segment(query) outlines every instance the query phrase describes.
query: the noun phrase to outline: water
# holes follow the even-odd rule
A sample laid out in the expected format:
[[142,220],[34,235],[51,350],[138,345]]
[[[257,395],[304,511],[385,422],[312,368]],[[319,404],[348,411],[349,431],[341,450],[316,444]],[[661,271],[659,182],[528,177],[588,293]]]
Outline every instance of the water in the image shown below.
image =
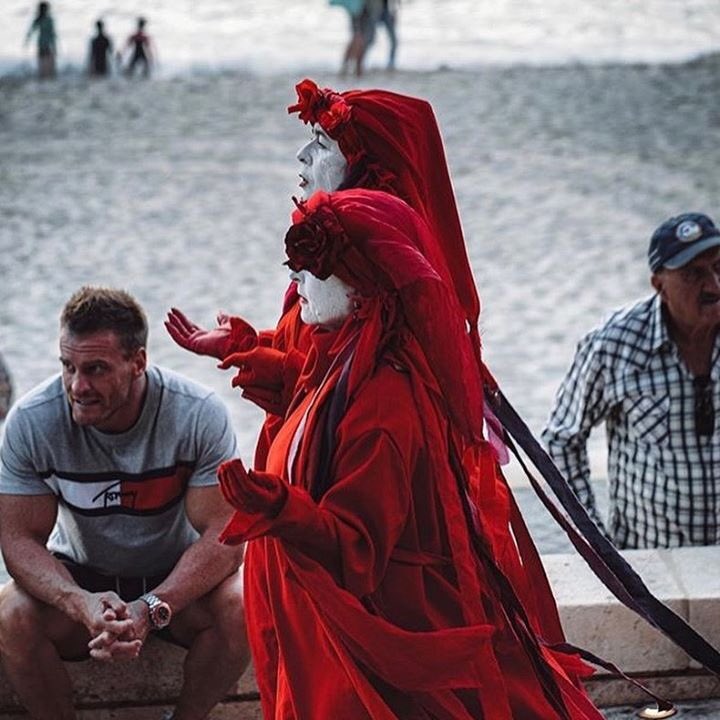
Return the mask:
[[[382,45],[377,48],[364,86],[379,86],[430,99],[440,122],[472,264],[483,300],[482,333],[487,362],[533,431],[540,430],[578,338],[614,308],[649,293],[645,254],[651,230],[667,216],[692,208],[719,215],[720,179],[720,56],[717,52],[692,63],[667,63],[715,49],[720,5],[709,2],[498,2],[408,0],[402,4],[401,72],[391,75],[371,69],[384,60]],[[281,245],[297,185],[295,154],[306,132],[284,109],[294,98],[293,85],[306,74],[336,88],[348,86],[332,74],[347,30],[341,11],[317,2],[268,0],[237,13],[238,1],[200,3],[154,2],[150,28],[160,48],[163,72],[150,82],[91,82],[71,71],[52,84],[0,77],[0,347],[21,394],[57,369],[57,316],[64,301],[83,282],[125,286],[143,303],[151,319],[150,357],[216,389],[230,407],[243,459],[250,460],[262,414],[240,398],[212,361],[179,350],[166,335],[161,320],[173,304],[207,326],[220,309],[238,312],[260,328],[274,325],[287,278]],[[95,14],[101,10],[113,34],[130,27],[141,3],[99,7],[79,0],[53,3],[62,39],[62,62],[79,63]],[[18,47],[29,19],[29,4],[4,0],[5,21],[0,26],[0,55],[4,68],[31,67],[32,50]],[[596,477],[603,477],[602,433],[595,433],[590,449]],[[564,547],[542,521],[537,532],[543,550]],[[534,528],[543,511],[523,495]],[[459,68],[426,71],[443,64]]]
[[[720,5],[712,0],[501,0],[404,0],[401,4],[399,66],[412,69],[475,68],[490,63],[539,65],[613,61],[632,62],[682,61],[716,50],[720,44]],[[133,29],[136,15],[148,16],[148,30],[156,40],[163,73],[233,69],[266,73],[287,72],[302,68],[308,73],[335,69],[346,40],[348,22],[344,9],[330,6],[323,0],[154,0],[150,8],[143,0],[92,2],[88,0],[53,1],[52,6],[60,41],[59,67],[80,67],[85,61],[88,41],[98,17],[105,18],[108,33],[121,44]],[[0,71],[28,71],[34,60],[34,49],[21,44],[34,12],[34,3],[23,0],[4,0],[0,37]],[[369,65],[383,65],[388,44],[382,31],[369,59]]]

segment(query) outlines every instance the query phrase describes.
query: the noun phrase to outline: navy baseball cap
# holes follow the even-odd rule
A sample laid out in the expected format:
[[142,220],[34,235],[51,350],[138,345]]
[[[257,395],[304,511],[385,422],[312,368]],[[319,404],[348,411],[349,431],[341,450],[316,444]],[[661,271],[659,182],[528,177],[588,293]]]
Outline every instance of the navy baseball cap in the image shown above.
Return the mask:
[[650,269],[653,273],[662,268],[675,269],[682,267],[706,250],[720,245],[720,232],[710,217],[701,213],[685,213],[666,220],[656,229],[651,238],[648,253],[648,258]]

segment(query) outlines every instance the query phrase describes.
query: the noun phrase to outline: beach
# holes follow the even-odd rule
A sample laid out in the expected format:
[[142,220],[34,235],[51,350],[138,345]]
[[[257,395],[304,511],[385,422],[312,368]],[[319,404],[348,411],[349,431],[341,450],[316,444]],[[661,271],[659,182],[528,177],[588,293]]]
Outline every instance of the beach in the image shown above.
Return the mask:
[[[215,388],[231,408],[242,457],[250,462],[262,414],[230,387],[231,373],[218,370],[212,359],[191,355],[173,344],[162,326],[166,311],[175,305],[200,324],[211,325],[219,309],[240,314],[259,328],[274,326],[288,279],[283,263],[283,241],[298,184],[296,152],[309,133],[286,109],[303,72],[261,76],[232,71],[130,82],[120,77],[93,83],[75,74],[47,83],[0,77],[0,346],[20,394],[57,369],[57,318],[63,302],[81,284],[112,284],[130,289],[147,309],[150,322],[149,358]],[[613,309],[650,293],[646,254],[650,233],[666,216],[697,209],[719,217],[720,179],[720,55],[710,55],[690,63],[487,67],[471,70],[371,72],[358,83],[327,73],[313,76],[320,84],[336,87],[382,87],[428,99],[435,108],[444,139],[472,265],[483,303],[481,326],[485,357],[504,390],[535,433],[540,431],[577,341]],[[602,430],[592,440],[593,463],[602,470]]]

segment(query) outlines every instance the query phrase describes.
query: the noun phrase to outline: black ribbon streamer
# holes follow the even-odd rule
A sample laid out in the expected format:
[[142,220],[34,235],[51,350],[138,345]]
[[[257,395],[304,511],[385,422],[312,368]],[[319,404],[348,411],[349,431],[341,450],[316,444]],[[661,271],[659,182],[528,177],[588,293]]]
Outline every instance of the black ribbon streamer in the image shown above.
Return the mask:
[[[537,495],[555,520],[564,530],[572,543],[596,575],[618,600],[664,634],[689,655],[713,673],[720,676],[720,653],[684,620],[652,594],[639,576],[595,524],[564,479],[550,457],[534,437],[525,423],[499,389],[485,387],[486,400],[505,430],[507,443],[517,457]],[[570,523],[534,477],[510,440],[511,435],[543,477],[574,524]]]

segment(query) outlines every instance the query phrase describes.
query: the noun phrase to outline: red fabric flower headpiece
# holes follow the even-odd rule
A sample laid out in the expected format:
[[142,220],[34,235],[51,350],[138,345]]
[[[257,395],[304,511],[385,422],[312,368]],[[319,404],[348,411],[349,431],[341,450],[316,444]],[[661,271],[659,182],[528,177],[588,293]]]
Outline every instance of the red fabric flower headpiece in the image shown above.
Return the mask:
[[333,272],[340,258],[351,244],[350,239],[329,205],[320,206],[313,213],[308,213],[305,203],[296,202],[299,212],[304,215],[302,221],[292,225],[286,233],[285,246],[288,259],[284,264],[294,271],[306,270],[321,280],[327,279]]
[[329,89],[321,89],[312,80],[306,79],[296,86],[298,97],[298,102],[287,109],[289,113],[298,112],[301,120],[305,123],[319,123],[330,136],[336,139],[343,127],[350,121],[352,111],[342,96]]
[[304,123],[319,124],[326,133],[333,139],[337,141],[349,165],[357,163],[364,156],[364,150],[351,121],[352,117],[352,109],[343,96],[330,89],[320,89],[313,80],[305,79],[296,86],[298,102],[288,108],[288,113],[299,112],[299,117]]

